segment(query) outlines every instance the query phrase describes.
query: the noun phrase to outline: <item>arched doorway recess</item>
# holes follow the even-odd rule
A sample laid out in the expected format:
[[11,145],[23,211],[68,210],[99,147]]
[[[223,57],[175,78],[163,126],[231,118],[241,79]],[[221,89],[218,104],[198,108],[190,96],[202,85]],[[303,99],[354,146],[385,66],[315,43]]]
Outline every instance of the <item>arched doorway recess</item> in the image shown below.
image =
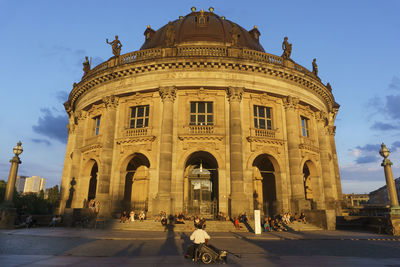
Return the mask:
[[89,201],[93,199],[95,199],[96,195],[97,185],[97,181],[98,167],[97,162],[94,162],[94,163],[91,169],[90,175],[89,188],[88,192],[88,196],[87,200]]
[[276,213],[276,188],[275,169],[269,155],[263,154],[256,157],[253,163],[253,172],[254,190],[253,194],[254,200],[254,209],[260,209],[264,216],[274,216]]
[[306,200],[310,202],[310,205],[311,209],[316,209],[317,202],[320,195],[319,179],[316,168],[312,161],[308,160],[304,163],[303,168],[303,182],[305,197]]
[[132,210],[136,212],[144,211],[148,211],[148,197],[149,171],[150,164],[146,156],[142,154],[137,153],[133,157],[129,162],[126,168],[124,193],[123,206],[124,210],[128,211]]
[[185,165],[184,188],[184,212],[190,215],[200,215],[205,218],[214,218],[218,213],[218,191],[218,164],[214,156],[208,152],[203,151],[199,151],[191,154],[188,158]]

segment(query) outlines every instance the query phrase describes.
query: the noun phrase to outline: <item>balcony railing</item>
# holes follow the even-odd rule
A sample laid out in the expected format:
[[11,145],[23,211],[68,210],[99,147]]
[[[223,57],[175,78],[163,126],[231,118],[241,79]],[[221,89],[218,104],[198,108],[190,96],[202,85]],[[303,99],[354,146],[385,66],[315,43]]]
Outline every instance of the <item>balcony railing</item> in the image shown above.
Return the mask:
[[258,137],[264,137],[271,138],[275,138],[275,134],[276,132],[275,130],[263,129],[254,129],[254,135]]
[[319,150],[317,146],[316,147],[316,142],[308,137],[301,136],[300,139],[300,141],[299,148],[313,151],[318,152]]
[[146,136],[150,135],[150,131],[148,127],[144,128],[138,128],[126,129],[125,132],[125,137],[133,137]]
[[189,133],[192,134],[213,134],[214,132],[214,126],[212,125],[190,125],[189,128]]

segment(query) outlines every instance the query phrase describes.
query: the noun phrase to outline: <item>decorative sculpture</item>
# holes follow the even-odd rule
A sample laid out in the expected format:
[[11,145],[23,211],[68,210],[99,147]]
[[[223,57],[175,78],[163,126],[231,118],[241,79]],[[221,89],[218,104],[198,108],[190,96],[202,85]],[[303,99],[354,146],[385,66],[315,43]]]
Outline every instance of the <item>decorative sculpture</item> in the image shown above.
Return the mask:
[[236,46],[238,45],[238,41],[240,36],[240,32],[239,28],[235,25],[232,27],[231,36],[231,42],[232,46]]
[[174,28],[172,22],[169,22],[166,29],[165,38],[166,46],[170,47],[171,45],[172,47],[175,41],[175,33]]
[[87,56],[85,58],[85,62],[83,62],[83,72],[84,72],[83,76],[87,75],[89,73],[90,69],[91,69],[89,60]]
[[108,41],[108,39],[106,39],[106,43],[110,44],[112,47],[112,51],[114,55],[114,56],[119,57],[120,55],[121,50],[122,46],[121,42],[118,39],[118,35],[116,35],[114,40],[111,42]]
[[329,82],[326,84],[326,86],[330,92],[332,92],[332,88]]
[[318,76],[318,67],[316,62],[316,58],[314,58],[312,64],[312,71],[315,76]]
[[291,55],[292,49],[292,44],[288,42],[288,37],[284,37],[284,40],[282,44],[282,49],[284,50],[282,56],[280,56],[284,59],[289,59]]

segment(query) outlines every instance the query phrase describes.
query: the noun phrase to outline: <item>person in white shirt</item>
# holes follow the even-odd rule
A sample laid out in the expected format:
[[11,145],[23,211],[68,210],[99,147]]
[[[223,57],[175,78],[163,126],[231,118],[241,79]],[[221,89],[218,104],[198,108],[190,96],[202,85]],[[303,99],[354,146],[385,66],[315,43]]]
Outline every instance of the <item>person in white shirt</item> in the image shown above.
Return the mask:
[[210,238],[210,237],[205,230],[202,229],[201,226],[191,234],[190,239],[191,240],[194,242],[194,247],[195,247],[194,251],[194,255],[193,260],[196,261],[197,261],[198,252],[203,244],[207,244],[207,243]]

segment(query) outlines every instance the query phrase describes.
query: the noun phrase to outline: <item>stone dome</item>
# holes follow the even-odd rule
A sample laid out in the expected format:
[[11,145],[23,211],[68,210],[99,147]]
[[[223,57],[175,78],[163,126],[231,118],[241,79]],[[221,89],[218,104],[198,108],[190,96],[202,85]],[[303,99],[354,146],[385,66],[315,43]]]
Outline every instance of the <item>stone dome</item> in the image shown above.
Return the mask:
[[[262,52],[265,52],[262,46],[259,42],[260,33],[255,25],[252,30],[248,31],[232,21],[226,20],[225,17],[221,17],[212,12],[207,12],[202,10],[198,12],[193,11],[184,17],[182,16],[177,20],[170,22],[156,31],[148,27],[144,33],[145,37],[145,41],[140,50],[144,49],[166,47],[184,44],[192,44],[195,42],[201,42],[220,43],[224,45],[231,45],[240,48],[246,48]],[[173,41],[168,41],[168,28],[170,28],[170,39]]]

